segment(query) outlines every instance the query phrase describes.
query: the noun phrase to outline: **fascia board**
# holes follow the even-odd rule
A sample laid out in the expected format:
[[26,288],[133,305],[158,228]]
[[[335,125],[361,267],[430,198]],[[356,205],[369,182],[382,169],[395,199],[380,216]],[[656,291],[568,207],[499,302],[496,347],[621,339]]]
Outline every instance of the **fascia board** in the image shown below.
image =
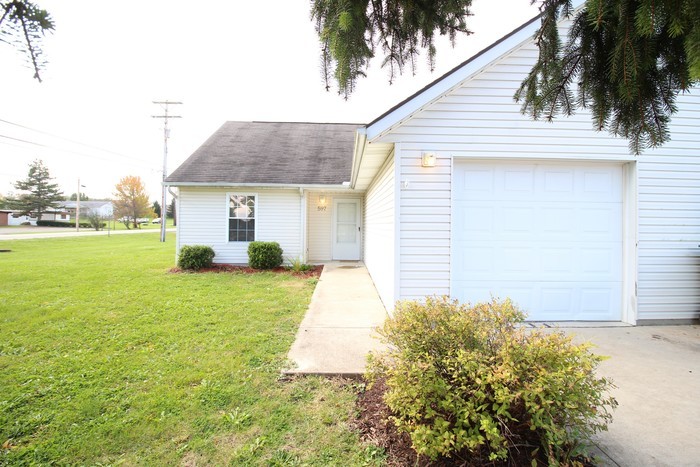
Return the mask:
[[307,184],[281,184],[269,183],[265,184],[259,183],[237,183],[215,182],[162,182],[162,185],[176,187],[198,187],[221,188],[241,187],[248,188],[260,188],[291,189],[324,190],[346,191],[350,191],[351,189],[349,185],[339,185]]
[[356,185],[357,179],[364,154],[367,141],[366,128],[358,128],[356,132],[352,164],[351,165],[352,169],[351,174],[350,186],[353,190]]

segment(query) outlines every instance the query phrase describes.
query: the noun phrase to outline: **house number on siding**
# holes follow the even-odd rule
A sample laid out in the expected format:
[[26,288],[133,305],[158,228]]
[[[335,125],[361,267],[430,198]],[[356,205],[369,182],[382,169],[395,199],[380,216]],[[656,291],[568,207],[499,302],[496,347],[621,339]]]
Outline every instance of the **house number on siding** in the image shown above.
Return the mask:
[[326,211],[327,207],[328,206],[317,206],[317,211]]

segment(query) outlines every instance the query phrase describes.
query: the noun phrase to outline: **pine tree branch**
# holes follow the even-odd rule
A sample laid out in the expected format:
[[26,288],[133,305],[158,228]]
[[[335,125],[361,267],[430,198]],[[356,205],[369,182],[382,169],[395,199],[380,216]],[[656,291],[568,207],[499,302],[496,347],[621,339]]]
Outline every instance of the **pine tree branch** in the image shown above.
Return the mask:
[[37,59],[37,55],[35,49],[32,44],[32,41],[29,34],[27,21],[24,15],[20,16],[20,21],[24,35],[26,43],[27,49],[29,53],[34,70],[35,70],[34,77],[36,79],[40,82],[42,82],[39,71],[39,64]]

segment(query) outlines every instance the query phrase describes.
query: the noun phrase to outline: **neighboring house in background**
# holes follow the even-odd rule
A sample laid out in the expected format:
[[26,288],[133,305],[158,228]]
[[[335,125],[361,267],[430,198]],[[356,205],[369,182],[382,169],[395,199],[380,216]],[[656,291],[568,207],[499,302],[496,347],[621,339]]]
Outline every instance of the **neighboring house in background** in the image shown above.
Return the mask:
[[0,210],[0,226],[8,226],[9,224],[9,217],[11,216],[12,212],[11,210]]
[[532,20],[366,125],[338,124],[227,122],[166,180],[167,185],[179,187],[177,248],[189,244],[212,245],[219,263],[245,263],[249,240],[279,241],[286,256],[309,262],[363,259],[388,310],[396,300],[442,293],[464,301],[482,301],[492,294],[510,297],[536,320],[620,321],[633,324],[663,320],[697,320],[700,307],[700,153],[700,91],[678,96],[678,110],[672,119],[670,143],[637,157],[629,154],[627,140],[594,131],[588,111],[550,123],[524,117],[512,96],[538,56],[532,37],[540,22]]
[[18,211],[10,210],[5,211],[7,214],[7,224],[0,223],[0,225],[18,226],[24,223],[28,223],[31,225],[36,225],[36,218],[34,217],[24,215],[20,216]]
[[[21,225],[24,223],[28,223],[35,226],[38,218],[25,215],[19,215],[20,211],[12,210],[0,210],[0,226],[16,226]],[[59,208],[59,209],[45,211],[42,215],[42,220],[47,220],[64,222],[68,222],[70,219],[70,215],[64,210]]]
[[69,212],[62,207],[54,209],[50,209],[43,212],[41,216],[41,220],[47,221],[70,222],[71,216]]
[[[111,201],[107,200],[91,200],[87,201],[80,201],[80,216],[86,216],[91,212],[97,212],[102,218],[111,218],[113,214],[113,206]],[[64,201],[63,206],[70,214],[74,218],[75,218],[77,206],[77,201]]]

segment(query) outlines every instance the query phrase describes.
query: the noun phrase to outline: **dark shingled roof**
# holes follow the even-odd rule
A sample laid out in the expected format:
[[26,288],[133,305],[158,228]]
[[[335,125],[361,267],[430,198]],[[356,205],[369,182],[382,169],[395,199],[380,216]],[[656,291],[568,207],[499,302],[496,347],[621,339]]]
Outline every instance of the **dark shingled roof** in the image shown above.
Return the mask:
[[226,122],[215,133],[166,179],[166,183],[174,185],[179,183],[232,184],[339,185],[350,179],[355,137],[355,132],[361,125],[355,124],[325,123],[238,122],[237,122]]

